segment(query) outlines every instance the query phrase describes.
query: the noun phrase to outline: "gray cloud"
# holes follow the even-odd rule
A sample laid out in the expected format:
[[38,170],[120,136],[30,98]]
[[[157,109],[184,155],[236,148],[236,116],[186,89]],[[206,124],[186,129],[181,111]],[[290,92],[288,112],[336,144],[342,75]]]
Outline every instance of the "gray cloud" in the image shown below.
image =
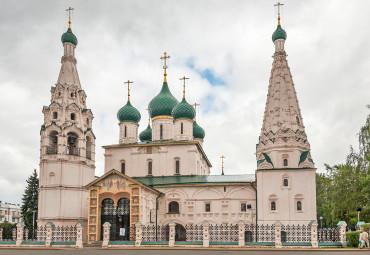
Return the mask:
[[[0,200],[12,202],[20,202],[26,179],[39,164],[39,132],[43,119],[41,107],[50,103],[50,87],[56,83],[63,51],[60,37],[67,27],[65,9],[71,5],[74,9],[72,28],[79,40],[76,52],[81,83],[88,96],[87,103],[95,115],[93,128],[97,138],[97,176],[103,173],[104,161],[102,145],[118,143],[118,129],[116,111],[126,103],[126,91],[122,82],[128,79],[136,81],[132,88],[132,102],[142,113],[141,130],[147,126],[147,104],[160,90],[163,74],[159,58],[166,50],[171,56],[169,67],[169,83],[174,96],[181,97],[181,82],[177,79],[185,75],[191,78],[187,91],[187,101],[200,103],[197,121],[206,130],[205,150],[213,165],[212,174],[220,174],[220,154],[227,156],[225,167],[226,174],[254,173],[256,165],[254,153],[262,122],[274,47],[270,37],[276,26],[276,11],[273,6],[274,1],[212,1],[1,1],[0,18],[0,142]],[[323,163],[333,164],[343,162],[351,144],[357,145],[356,135],[368,112],[364,106],[369,103],[370,88],[368,72],[370,65],[370,54],[368,49],[370,16],[366,12],[370,7],[370,2],[365,1],[285,1],[282,23],[288,34],[286,45],[289,63],[295,84],[306,129],[318,171],[324,171]],[[207,69],[224,82],[223,86],[213,86],[202,74]]]

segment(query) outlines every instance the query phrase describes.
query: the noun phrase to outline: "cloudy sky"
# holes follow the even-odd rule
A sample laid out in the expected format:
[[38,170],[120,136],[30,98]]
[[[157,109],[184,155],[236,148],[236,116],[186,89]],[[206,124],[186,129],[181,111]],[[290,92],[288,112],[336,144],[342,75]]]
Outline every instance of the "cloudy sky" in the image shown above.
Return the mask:
[[[225,168],[226,174],[254,173],[256,167],[255,148],[261,128],[274,49],[271,36],[277,25],[277,12],[274,1],[225,0],[109,1],[0,1],[0,200],[10,202],[20,202],[25,186],[25,181],[35,168],[39,170],[40,127],[43,121],[42,106],[50,104],[50,87],[54,85],[58,76],[63,49],[60,38],[67,28],[67,14],[65,9],[71,6],[75,8],[72,17],[72,28],[79,41],[76,52],[81,83],[88,96],[87,103],[94,113],[93,129],[97,138],[96,176],[103,173],[104,160],[102,146],[118,142],[118,123],[116,116],[117,110],[126,103],[127,95],[123,82],[129,79],[135,82],[132,86],[132,104],[140,110],[142,117],[139,130],[143,130],[147,124],[147,114],[145,110],[149,102],[160,90],[163,78],[163,71],[160,57],[165,50],[170,56],[168,78],[172,93],[180,100],[182,92],[180,77],[185,75],[190,78],[187,90],[187,101],[200,103],[197,120],[206,132],[204,148],[213,165],[212,174],[220,174],[220,155],[226,155]],[[370,1],[327,0],[323,1],[286,1],[282,13],[282,24],[288,35],[286,50],[314,160],[319,172],[325,172],[324,163],[334,164],[343,162],[351,144],[357,146],[357,133],[369,112],[365,106],[370,103],[370,52],[369,47]]]

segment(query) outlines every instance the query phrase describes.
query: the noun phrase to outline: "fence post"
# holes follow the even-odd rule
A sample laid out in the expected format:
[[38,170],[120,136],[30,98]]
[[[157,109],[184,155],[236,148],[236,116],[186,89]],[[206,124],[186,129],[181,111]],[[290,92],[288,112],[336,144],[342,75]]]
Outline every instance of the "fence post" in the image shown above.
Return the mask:
[[281,231],[281,225],[282,225],[280,221],[276,221],[274,225],[275,227],[275,248],[282,248]]
[[242,247],[245,246],[245,223],[241,221],[238,223],[239,239],[239,243],[238,245]]
[[311,228],[311,242],[312,248],[318,248],[318,225],[316,221],[314,220],[312,220],[309,224],[309,225]]
[[51,245],[53,233],[53,227],[56,226],[52,223],[54,222],[47,222],[46,225],[46,234],[45,245],[46,247],[50,247]]
[[347,225],[345,221],[339,221],[337,225],[339,228],[339,234],[340,242],[341,242],[343,247],[347,247],[346,234],[346,227]]
[[110,230],[111,224],[109,222],[105,222],[103,225],[103,240],[102,247],[107,248],[110,240]]
[[23,233],[25,224],[21,222],[16,225],[17,232],[16,241],[16,246],[20,246],[23,241]]
[[169,225],[169,247],[174,247],[175,239],[175,229],[176,223],[172,221],[171,221]]
[[83,236],[84,232],[83,234],[84,226],[85,226],[84,223],[80,222],[79,221],[76,225],[77,234],[76,239],[76,248],[83,248]]
[[15,241],[16,241],[17,233],[16,228],[13,228],[12,231],[12,240]]
[[29,239],[29,230],[25,228],[24,231],[24,237],[25,241],[28,241]]
[[209,233],[209,225],[208,221],[205,221],[203,224],[203,247],[209,247],[209,242],[210,238]]
[[139,221],[135,223],[136,232],[136,236],[135,245],[136,247],[141,246],[142,238],[142,226],[143,224]]

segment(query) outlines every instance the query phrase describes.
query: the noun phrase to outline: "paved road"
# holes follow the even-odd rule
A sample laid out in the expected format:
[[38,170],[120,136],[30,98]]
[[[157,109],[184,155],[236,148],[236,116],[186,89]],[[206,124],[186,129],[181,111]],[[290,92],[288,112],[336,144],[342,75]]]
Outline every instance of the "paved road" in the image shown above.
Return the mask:
[[244,254],[251,255],[287,255],[285,254],[304,255],[308,254],[317,255],[370,255],[370,250],[361,250],[356,251],[350,250],[337,251],[331,250],[300,250],[302,251],[284,250],[279,251],[273,250],[269,251],[269,250],[258,251],[248,250],[241,251],[222,250],[152,250],[106,250],[87,249],[81,250],[72,249],[56,250],[28,250],[10,249],[6,250],[4,249],[0,249],[0,255],[49,255],[83,255],[87,254],[96,255],[161,255],[173,255],[171,254],[180,255],[222,255],[226,254],[231,255],[240,255]]

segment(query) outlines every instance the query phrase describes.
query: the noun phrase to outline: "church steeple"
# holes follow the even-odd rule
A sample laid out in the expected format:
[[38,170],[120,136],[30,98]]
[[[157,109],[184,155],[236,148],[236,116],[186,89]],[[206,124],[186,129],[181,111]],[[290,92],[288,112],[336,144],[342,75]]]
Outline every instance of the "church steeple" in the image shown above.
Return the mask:
[[286,53],[284,49],[284,45],[286,38],[286,32],[281,28],[280,21],[280,12],[279,10],[278,26],[273,35],[273,41],[275,45],[274,61],[273,62],[269,84],[267,99],[259,142],[257,145],[257,159],[258,169],[279,168],[301,168],[306,167],[313,168],[314,165],[310,155],[310,145],[308,142],[293,81],[286,57]]

